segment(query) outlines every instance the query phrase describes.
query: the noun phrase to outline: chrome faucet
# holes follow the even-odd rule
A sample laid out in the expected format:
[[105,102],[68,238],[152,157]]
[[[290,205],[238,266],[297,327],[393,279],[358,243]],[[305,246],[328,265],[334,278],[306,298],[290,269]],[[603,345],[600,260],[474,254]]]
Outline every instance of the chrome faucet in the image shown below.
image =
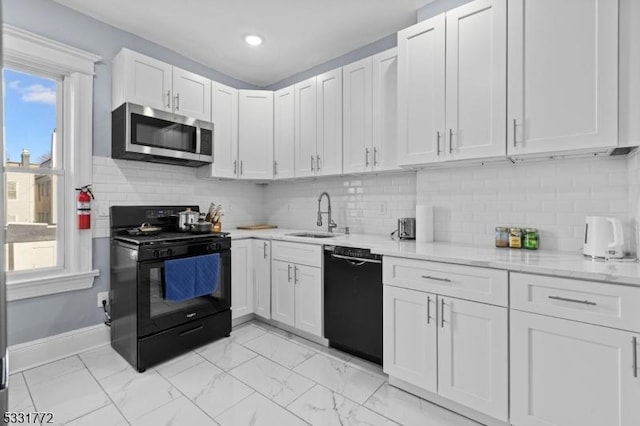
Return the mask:
[[[327,214],[328,226],[327,230],[330,234],[337,225],[332,219],[332,213],[330,195],[326,192],[322,192],[319,197],[318,200],[317,224],[319,227],[323,225],[322,214]],[[326,196],[328,204],[328,208],[326,212],[321,212],[321,201],[323,196]]]

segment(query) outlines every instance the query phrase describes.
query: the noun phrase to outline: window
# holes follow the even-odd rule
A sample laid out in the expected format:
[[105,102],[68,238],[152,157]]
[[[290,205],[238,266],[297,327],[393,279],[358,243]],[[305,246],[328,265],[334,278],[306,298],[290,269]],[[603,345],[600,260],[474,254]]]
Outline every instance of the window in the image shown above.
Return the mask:
[[7,199],[10,200],[17,200],[17,182],[15,181],[8,181],[7,184]]
[[[17,202],[7,203],[6,212],[7,217],[21,217],[21,222],[6,225],[6,271],[15,271],[57,267],[64,267],[64,240],[56,223],[47,223],[43,220],[56,209],[56,217],[63,216],[62,204],[58,202],[58,195],[64,192],[65,164],[60,154],[62,150],[55,143],[56,128],[61,128],[60,103],[60,93],[63,85],[62,77],[58,80],[28,72],[5,68],[2,75],[5,90],[3,107],[4,123],[5,176],[8,181],[6,198]],[[45,194],[45,187],[55,185],[54,197],[40,196]]]
[[[92,269],[92,232],[77,230],[75,210],[76,187],[91,183],[92,165],[92,151],[93,71],[97,56],[8,25],[3,25],[3,87],[5,136],[2,147],[4,154],[2,179],[7,182],[5,196],[8,201],[14,194],[16,202],[6,203],[5,239],[5,265],[7,281],[7,300],[13,300],[90,287],[99,272]],[[11,187],[10,182],[16,182],[15,190]]]

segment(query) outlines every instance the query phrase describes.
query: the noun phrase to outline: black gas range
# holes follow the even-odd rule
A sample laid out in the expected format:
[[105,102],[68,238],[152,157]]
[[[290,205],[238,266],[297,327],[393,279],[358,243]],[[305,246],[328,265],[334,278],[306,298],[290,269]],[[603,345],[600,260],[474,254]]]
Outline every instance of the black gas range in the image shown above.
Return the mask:
[[[192,234],[187,232],[178,232],[175,214],[188,208],[198,212],[198,206],[112,206],[111,211],[111,312],[112,318],[111,341],[113,347],[139,371],[229,334],[231,329],[231,240],[227,233]],[[152,235],[135,235],[143,222],[160,231]]]

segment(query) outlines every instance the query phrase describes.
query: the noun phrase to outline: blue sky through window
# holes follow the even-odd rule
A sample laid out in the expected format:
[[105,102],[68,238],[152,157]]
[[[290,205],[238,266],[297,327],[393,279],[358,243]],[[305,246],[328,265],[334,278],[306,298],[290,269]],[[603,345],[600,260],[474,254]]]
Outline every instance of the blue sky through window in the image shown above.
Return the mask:
[[57,84],[55,80],[41,77],[8,69],[3,69],[3,77],[5,154],[8,161],[21,161],[21,151],[25,148],[30,151],[31,163],[38,163],[43,157],[51,153],[51,136],[56,127],[56,106]]

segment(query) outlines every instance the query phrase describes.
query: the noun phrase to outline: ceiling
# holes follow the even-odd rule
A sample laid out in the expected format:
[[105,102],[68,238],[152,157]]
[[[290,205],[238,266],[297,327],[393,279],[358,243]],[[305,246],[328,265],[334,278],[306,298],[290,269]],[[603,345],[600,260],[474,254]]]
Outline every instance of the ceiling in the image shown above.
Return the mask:
[[[380,39],[414,23],[416,19],[416,9],[434,0],[135,0],[54,0],[58,3],[173,50],[190,59],[240,80],[262,87],[267,86]],[[252,47],[244,43],[243,38],[248,33],[261,35],[265,41],[260,47]]]

